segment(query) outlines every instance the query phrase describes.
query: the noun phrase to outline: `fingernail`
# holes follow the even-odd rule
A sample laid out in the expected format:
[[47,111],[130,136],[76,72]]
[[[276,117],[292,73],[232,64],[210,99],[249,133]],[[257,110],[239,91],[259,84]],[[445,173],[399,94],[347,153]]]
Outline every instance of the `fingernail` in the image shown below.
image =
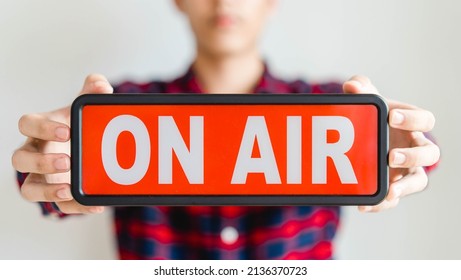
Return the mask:
[[404,116],[401,112],[395,111],[394,111],[392,119],[392,124],[397,125],[399,125],[403,123],[404,121]]
[[58,127],[57,129],[56,127],[55,133],[56,137],[63,140],[67,140],[69,136],[69,130],[67,128],[63,127]]
[[401,187],[397,186],[395,186],[393,191],[394,197],[394,199],[399,198],[401,196],[402,192],[402,191]]
[[112,90],[112,86],[106,81],[100,80],[93,83],[94,88],[97,88],[99,90],[109,91]]
[[66,157],[62,158],[59,158],[54,161],[54,167],[58,170],[65,170],[69,169],[70,165],[69,159]]
[[357,87],[359,89],[363,88],[362,87],[362,85],[359,81],[355,80],[350,80],[349,83],[351,83],[355,85],[355,87]]
[[97,206],[99,207],[92,207],[88,210],[92,213],[96,213],[94,214],[101,213],[102,213],[104,209],[104,207]]
[[58,190],[56,194],[58,198],[63,199],[71,199],[72,197],[70,190],[70,189],[65,188],[67,189],[62,189]]
[[370,206],[361,206],[360,210],[363,212],[370,212],[372,209],[372,207]]
[[400,197],[402,194],[402,186],[398,183],[393,183],[390,188],[389,194],[387,195],[386,200],[390,202],[400,198]]
[[400,165],[404,164],[406,160],[406,156],[403,153],[397,152],[394,154],[394,158],[393,163],[396,165]]

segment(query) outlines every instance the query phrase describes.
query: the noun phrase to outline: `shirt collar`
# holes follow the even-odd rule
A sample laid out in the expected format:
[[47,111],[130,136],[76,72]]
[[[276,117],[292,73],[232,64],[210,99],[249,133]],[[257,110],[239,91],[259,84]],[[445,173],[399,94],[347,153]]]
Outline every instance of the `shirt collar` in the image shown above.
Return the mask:
[[[266,63],[264,63],[263,68],[263,72],[256,85],[250,93],[276,93],[277,89],[278,80],[271,74]],[[194,72],[191,64],[188,69],[183,76],[178,79],[179,83],[183,89],[184,92],[191,93],[206,93],[202,89]]]

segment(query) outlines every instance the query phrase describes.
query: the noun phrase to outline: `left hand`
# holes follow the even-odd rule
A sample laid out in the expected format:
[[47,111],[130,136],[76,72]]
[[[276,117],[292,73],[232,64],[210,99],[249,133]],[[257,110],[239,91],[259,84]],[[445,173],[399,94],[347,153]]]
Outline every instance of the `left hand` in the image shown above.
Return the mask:
[[[435,123],[435,118],[432,113],[412,105],[386,99],[389,110],[389,152],[388,157],[389,167],[389,190],[386,198],[379,204],[375,206],[359,206],[360,212],[376,212],[395,207],[399,202],[400,198],[424,190],[429,182],[424,167],[433,165],[438,162],[440,155],[440,149],[422,133],[431,131]],[[380,94],[376,88],[367,77],[361,76],[355,76],[343,84],[343,89],[344,93],[367,93]]]

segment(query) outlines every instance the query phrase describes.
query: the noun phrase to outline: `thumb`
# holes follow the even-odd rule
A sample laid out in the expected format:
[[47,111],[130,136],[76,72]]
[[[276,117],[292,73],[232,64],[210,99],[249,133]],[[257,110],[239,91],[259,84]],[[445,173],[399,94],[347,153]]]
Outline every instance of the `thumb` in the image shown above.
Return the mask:
[[113,88],[108,81],[106,77],[100,74],[91,74],[86,77],[84,84],[80,93],[81,94],[79,95],[92,93],[97,94],[109,94],[113,93]]
[[[81,91],[79,95],[87,94],[91,93],[100,94],[109,94],[113,93],[113,89],[109,82],[103,75],[99,74],[89,74],[86,78]],[[47,113],[46,112],[46,116],[50,119],[55,121],[60,122],[69,126],[70,122],[71,106],[66,106],[66,107]],[[66,133],[70,134],[69,130],[68,132]],[[69,128],[67,126],[67,131]]]
[[346,93],[350,93],[354,94],[365,93],[379,94],[378,90],[376,88],[372,83],[368,77],[360,75],[356,75],[351,78],[343,84],[343,92]]

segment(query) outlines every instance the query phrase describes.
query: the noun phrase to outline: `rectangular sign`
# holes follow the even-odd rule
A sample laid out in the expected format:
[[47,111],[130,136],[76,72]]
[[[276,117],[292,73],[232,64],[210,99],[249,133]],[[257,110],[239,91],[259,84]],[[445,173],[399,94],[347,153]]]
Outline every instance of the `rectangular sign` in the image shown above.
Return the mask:
[[72,191],[76,200],[85,205],[304,205],[321,204],[325,205],[378,204],[387,194],[387,106],[377,95],[273,95],[131,95],[112,95],[81,95],[72,106]]

